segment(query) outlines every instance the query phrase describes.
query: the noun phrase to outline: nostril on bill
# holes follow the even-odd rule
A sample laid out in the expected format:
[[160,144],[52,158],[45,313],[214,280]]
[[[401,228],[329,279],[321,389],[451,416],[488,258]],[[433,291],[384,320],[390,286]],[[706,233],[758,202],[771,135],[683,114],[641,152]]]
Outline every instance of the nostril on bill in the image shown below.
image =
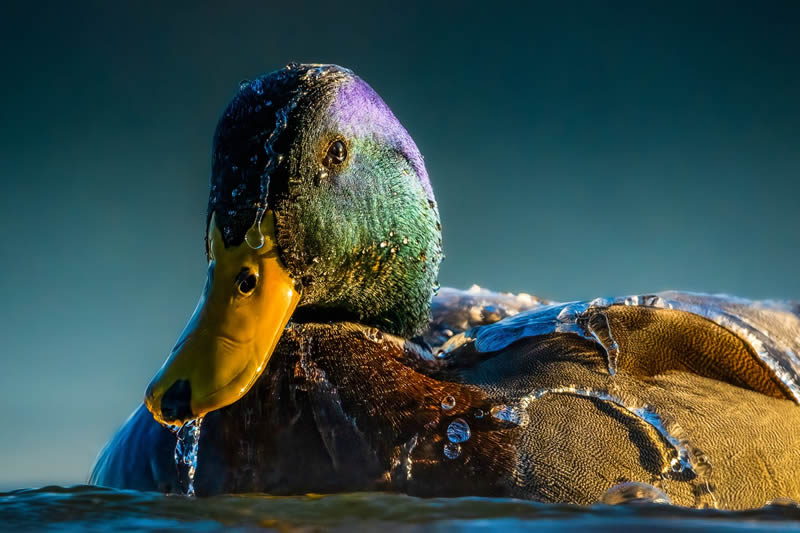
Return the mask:
[[191,383],[187,380],[179,380],[172,384],[162,397],[160,405],[162,416],[165,420],[184,420],[191,419],[193,416],[191,409]]

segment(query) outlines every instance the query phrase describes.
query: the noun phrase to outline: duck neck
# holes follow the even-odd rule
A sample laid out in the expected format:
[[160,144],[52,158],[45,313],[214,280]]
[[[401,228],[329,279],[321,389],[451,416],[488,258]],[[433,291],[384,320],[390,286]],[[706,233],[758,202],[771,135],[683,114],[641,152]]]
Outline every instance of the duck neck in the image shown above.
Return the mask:
[[301,196],[311,185],[290,189],[287,200],[276,209],[277,235],[282,260],[304,287],[298,317],[313,316],[315,321],[349,320],[406,338],[419,334],[428,324],[431,300],[437,288],[438,269],[442,254],[441,227],[436,203],[420,184],[407,163],[397,163],[393,173],[371,178],[373,187],[381,193],[367,194],[353,183],[348,186],[317,186],[313,195]]

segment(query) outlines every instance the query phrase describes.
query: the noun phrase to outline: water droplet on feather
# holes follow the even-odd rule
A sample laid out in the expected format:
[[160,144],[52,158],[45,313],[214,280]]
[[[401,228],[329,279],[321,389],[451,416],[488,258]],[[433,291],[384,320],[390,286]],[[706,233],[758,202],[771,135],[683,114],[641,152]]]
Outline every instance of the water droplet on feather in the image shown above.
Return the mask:
[[608,370],[611,375],[615,375],[617,371],[617,363],[619,355],[619,346],[613,336],[606,312],[587,310],[588,317],[585,315],[580,318],[578,322],[587,333],[602,347],[606,354],[607,366]]
[[455,459],[459,457],[461,453],[461,447],[458,443],[447,442],[444,446],[444,454],[446,458],[451,459]]
[[448,425],[447,432],[448,441],[455,443],[459,443],[466,442],[471,437],[471,430],[467,422],[462,418],[457,418]]
[[599,503],[610,505],[633,504],[646,504],[650,503],[661,504],[671,504],[670,498],[664,492],[653,486],[645,483],[637,482],[626,482],[614,486],[605,492],[599,499]]
[[491,416],[497,420],[519,426],[523,426],[527,425],[527,415],[522,407],[505,405],[503,404],[491,408],[490,412]]

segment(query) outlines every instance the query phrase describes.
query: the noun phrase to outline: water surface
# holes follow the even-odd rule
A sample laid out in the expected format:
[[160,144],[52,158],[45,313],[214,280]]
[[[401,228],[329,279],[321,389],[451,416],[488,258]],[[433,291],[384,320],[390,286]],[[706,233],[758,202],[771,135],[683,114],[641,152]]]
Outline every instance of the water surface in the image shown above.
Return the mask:
[[693,510],[665,505],[590,506],[556,505],[509,499],[485,498],[422,499],[398,494],[368,493],[282,497],[259,494],[221,496],[200,498],[83,486],[65,487],[54,486],[0,493],[0,529],[15,531],[126,531],[143,529],[165,531],[250,531],[254,530],[303,531],[333,530],[342,531],[380,530],[384,533],[392,531],[506,531],[510,529],[545,532],[558,530],[611,531],[647,529],[649,533],[664,531],[800,531],[800,508],[793,505],[773,505],[750,511]]

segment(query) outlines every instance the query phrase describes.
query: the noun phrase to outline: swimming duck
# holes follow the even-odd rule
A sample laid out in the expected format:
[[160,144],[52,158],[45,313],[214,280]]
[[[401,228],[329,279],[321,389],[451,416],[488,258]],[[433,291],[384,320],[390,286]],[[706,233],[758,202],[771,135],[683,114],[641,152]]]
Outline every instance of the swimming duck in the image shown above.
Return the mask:
[[728,297],[670,293],[557,304],[526,295],[497,294],[482,289],[438,291],[437,274],[443,250],[439,214],[423,160],[412,139],[379,96],[353,72],[334,65],[292,65],[242,84],[218,123],[214,139],[206,238],[208,276],[199,304],[166,361],[147,388],[145,400],[102,451],[89,481],[115,487],[206,495],[236,492],[287,494],[385,490],[424,496],[509,496],[549,502],[595,503],[616,486],[646,484],[677,505],[729,508],[758,507],[775,498],[800,499],[800,321],[797,307],[784,302],[752,302]]

